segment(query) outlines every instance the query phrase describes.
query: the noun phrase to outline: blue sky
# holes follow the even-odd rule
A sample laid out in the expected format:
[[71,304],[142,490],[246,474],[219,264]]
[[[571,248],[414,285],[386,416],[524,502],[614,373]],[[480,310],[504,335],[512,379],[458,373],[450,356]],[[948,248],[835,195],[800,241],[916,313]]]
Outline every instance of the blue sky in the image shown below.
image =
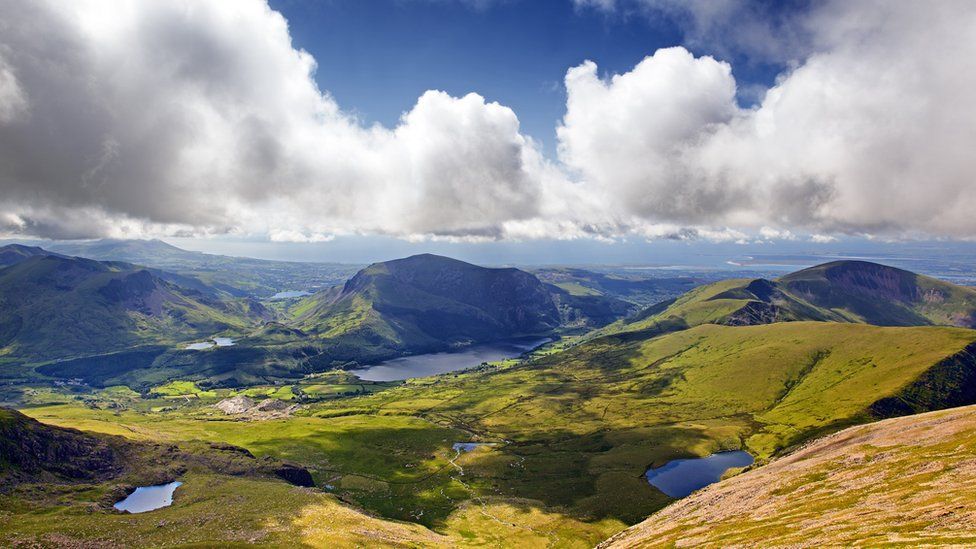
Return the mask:
[[[447,0],[380,0],[342,1],[272,0],[271,5],[288,19],[295,45],[312,53],[318,62],[317,81],[321,89],[329,91],[343,108],[354,112],[365,121],[394,126],[401,114],[411,109],[424,91],[435,88],[459,97],[472,91],[511,108],[518,114],[523,132],[542,142],[551,156],[554,151],[556,125],[566,111],[566,92],[562,81],[568,69],[588,59],[596,62],[604,74],[624,73],[659,48],[684,45],[699,55],[714,55],[734,61],[734,74],[741,87],[771,85],[784,64],[764,59],[757,60],[718,44],[688,44],[679,19],[660,13],[606,12],[590,7],[577,7],[569,0],[526,0],[490,1],[480,4]],[[803,9],[791,2],[770,2],[762,7],[763,13]],[[755,96],[740,97],[740,103],[753,104]]]

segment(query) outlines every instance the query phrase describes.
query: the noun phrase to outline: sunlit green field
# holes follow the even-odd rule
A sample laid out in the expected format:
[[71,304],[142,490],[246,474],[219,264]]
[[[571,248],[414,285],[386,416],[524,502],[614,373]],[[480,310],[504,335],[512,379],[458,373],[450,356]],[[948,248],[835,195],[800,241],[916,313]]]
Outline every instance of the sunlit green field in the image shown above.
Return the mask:
[[[27,414],[48,423],[148,440],[217,440],[246,448],[255,454],[289,459],[308,466],[318,487],[383,518],[418,523],[441,535],[476,543],[500,534],[500,515],[515,513],[521,522],[510,522],[512,540],[579,539],[591,544],[661,508],[671,500],[648,485],[642,474],[649,467],[677,458],[742,447],[762,460],[811,436],[874,418],[868,408],[882,397],[921,393],[911,387],[923,374],[976,340],[976,331],[950,328],[890,328],[834,323],[785,323],[750,327],[703,326],[651,339],[620,336],[580,343],[564,341],[528,362],[510,361],[469,371],[370,388],[373,394],[305,400],[296,417],[263,421],[235,421],[210,407],[217,400],[191,384],[171,383],[154,390],[156,402],[168,402],[170,407],[105,408],[77,401],[25,408]],[[320,375],[293,386],[247,389],[253,396],[337,395],[357,385],[348,374]],[[496,444],[459,455],[451,444],[472,439]],[[114,388],[102,398],[133,398],[124,389]],[[174,400],[176,393],[197,396]],[[917,405],[939,407],[935,400]]]

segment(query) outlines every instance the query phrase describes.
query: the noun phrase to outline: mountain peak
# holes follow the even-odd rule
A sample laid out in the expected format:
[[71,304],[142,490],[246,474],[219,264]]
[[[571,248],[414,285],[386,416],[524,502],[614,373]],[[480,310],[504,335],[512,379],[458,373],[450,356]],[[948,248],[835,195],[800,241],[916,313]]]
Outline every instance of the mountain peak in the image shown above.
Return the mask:
[[311,333],[336,332],[331,326],[342,325],[344,330],[384,339],[394,348],[420,346],[443,348],[455,342],[488,341],[523,335],[549,332],[559,324],[559,312],[545,286],[532,274],[516,269],[492,269],[433,254],[419,254],[404,258],[370,265],[353,276],[338,294],[321,294],[311,299],[319,301],[302,320],[301,329]]
[[18,244],[8,244],[0,248],[0,267],[12,265],[19,263],[30,258],[38,256],[59,255],[36,246],[30,246]]

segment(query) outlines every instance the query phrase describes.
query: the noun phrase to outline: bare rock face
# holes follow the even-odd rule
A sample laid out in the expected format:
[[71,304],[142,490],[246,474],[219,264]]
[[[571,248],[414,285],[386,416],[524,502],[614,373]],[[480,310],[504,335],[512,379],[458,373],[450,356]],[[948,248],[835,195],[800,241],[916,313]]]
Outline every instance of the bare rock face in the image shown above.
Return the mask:
[[254,400],[246,396],[240,395],[220,401],[215,406],[216,408],[229,415],[233,415],[242,414],[254,408],[256,404]]

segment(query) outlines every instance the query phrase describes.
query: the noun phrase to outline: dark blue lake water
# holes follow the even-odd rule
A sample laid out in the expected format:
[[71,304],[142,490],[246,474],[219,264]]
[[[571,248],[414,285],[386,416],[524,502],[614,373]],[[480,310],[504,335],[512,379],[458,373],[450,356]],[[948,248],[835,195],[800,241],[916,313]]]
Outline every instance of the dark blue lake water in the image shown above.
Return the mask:
[[720,480],[723,474],[730,468],[748,466],[754,462],[754,458],[746,452],[740,450],[716,453],[704,458],[680,459],[671,461],[661,467],[649,469],[645,475],[650,483],[668,496],[676,498],[684,497],[695,491]]

